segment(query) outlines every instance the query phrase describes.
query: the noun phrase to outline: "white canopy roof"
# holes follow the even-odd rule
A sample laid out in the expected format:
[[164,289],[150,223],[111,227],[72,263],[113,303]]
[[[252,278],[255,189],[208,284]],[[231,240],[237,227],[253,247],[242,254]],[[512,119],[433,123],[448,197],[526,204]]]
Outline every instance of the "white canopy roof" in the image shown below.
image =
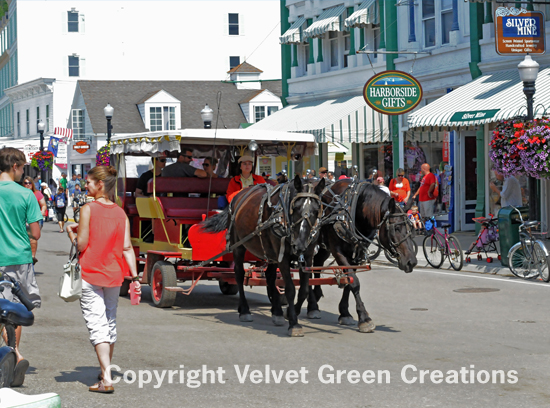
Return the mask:
[[251,127],[245,129],[185,129],[177,131],[161,131],[119,135],[113,136],[111,140],[112,148],[111,153],[115,154],[124,153],[147,153],[153,155],[158,152],[171,151],[181,151],[180,145],[204,144],[231,145],[245,144],[253,140],[260,144],[275,144],[285,142],[295,142],[306,143],[307,154],[313,154],[315,147],[315,139],[312,134],[296,133],[291,132],[255,129]]

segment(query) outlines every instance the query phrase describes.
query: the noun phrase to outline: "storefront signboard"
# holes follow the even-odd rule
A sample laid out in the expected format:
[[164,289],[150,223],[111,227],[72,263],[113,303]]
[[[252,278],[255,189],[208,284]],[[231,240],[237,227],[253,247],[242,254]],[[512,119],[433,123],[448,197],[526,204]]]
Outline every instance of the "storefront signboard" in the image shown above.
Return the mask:
[[73,149],[78,152],[78,153],[83,154],[89,150],[90,149],[90,145],[87,142],[83,141],[79,141],[74,144]]
[[378,112],[388,115],[399,115],[410,111],[415,108],[422,99],[422,88],[419,82],[413,76],[401,71],[384,71],[370,78],[364,87],[363,92],[364,99],[371,108]]
[[467,122],[488,119],[494,117],[500,109],[495,109],[491,110],[467,111],[463,111],[454,113],[450,120],[452,122]]
[[442,160],[446,162],[449,162],[450,156],[450,132],[446,131],[445,133],[444,131],[443,143],[442,156]]
[[67,145],[64,141],[59,141],[58,146],[57,155],[55,159],[55,164],[59,167],[65,169],[67,168]]
[[27,160],[27,164],[31,164],[30,163],[32,160],[32,156],[39,151],[40,147],[39,145],[34,145],[28,144],[24,146],[24,153]]
[[495,12],[495,33],[496,39],[495,43],[497,53],[501,55],[518,54],[545,54],[545,17],[543,12],[539,11],[528,11],[523,8],[507,7],[498,7]]

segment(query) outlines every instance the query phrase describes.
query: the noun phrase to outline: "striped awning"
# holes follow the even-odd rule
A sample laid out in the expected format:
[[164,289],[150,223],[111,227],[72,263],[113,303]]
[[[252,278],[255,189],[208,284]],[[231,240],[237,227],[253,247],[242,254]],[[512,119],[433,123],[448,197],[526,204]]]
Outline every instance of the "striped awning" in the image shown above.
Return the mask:
[[412,130],[405,133],[405,141],[415,142],[419,143],[444,142],[444,131],[436,131],[438,130],[430,131],[416,131]]
[[324,10],[314,23],[312,23],[308,28],[303,31],[303,39],[318,37],[324,34],[329,31],[341,31],[340,17],[344,13],[345,9],[344,4],[339,6]]
[[299,17],[291,26],[280,38],[280,44],[302,43],[301,36],[301,30],[302,26],[305,22],[305,17]]
[[318,142],[336,142],[340,143],[349,142],[377,143],[390,141],[390,136],[388,124],[388,116],[376,112],[367,105],[362,96],[351,96],[339,98],[307,102],[290,105],[255,124],[247,129],[259,129],[309,133],[314,134]]
[[[495,122],[512,118],[519,115],[526,115],[526,102],[523,90],[523,84],[519,77],[518,69],[483,75],[475,80],[445,95],[433,102],[409,115],[408,124],[410,129],[426,127],[448,127],[469,126]],[[536,82],[536,92],[534,98],[534,117],[539,117],[550,114],[550,68],[546,67],[539,72]]]
[[378,19],[376,6],[377,2],[376,0],[365,0],[352,15],[346,19],[344,23],[346,28],[359,27],[363,27],[370,24],[376,24]]

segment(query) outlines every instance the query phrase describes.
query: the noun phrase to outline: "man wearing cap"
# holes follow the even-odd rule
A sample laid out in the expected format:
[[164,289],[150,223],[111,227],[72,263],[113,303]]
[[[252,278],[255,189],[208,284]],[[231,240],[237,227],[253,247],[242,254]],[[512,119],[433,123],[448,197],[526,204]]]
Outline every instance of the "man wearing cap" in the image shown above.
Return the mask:
[[178,157],[177,162],[165,167],[162,171],[162,177],[193,177],[206,178],[208,174],[204,170],[195,168],[189,164],[193,161],[193,153],[192,149],[188,148],[184,148],[182,152],[178,153]]
[[245,155],[240,157],[238,161],[240,164],[241,174],[234,177],[230,180],[227,190],[227,198],[228,202],[231,202],[232,198],[240,191],[253,185],[261,184],[265,183],[264,178],[258,175],[252,174],[253,166],[253,159],[250,155]]
[[287,182],[288,181],[288,177],[287,179],[286,174],[281,171],[282,172],[277,173],[276,177],[278,185],[279,184],[283,184]]
[[319,170],[319,177],[322,178],[326,178],[327,176],[328,169],[325,167],[320,167]]

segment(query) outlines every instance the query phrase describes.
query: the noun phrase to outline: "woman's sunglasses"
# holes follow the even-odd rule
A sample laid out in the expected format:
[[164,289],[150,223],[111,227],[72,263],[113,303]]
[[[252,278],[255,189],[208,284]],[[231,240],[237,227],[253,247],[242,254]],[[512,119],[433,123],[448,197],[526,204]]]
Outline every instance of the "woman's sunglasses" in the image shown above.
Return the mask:
[[203,163],[202,166],[204,167],[208,167],[211,165],[208,163]]
[[166,159],[158,159],[159,162],[164,163],[166,162]]
[[26,181],[22,184],[27,185],[32,185],[32,182]]

